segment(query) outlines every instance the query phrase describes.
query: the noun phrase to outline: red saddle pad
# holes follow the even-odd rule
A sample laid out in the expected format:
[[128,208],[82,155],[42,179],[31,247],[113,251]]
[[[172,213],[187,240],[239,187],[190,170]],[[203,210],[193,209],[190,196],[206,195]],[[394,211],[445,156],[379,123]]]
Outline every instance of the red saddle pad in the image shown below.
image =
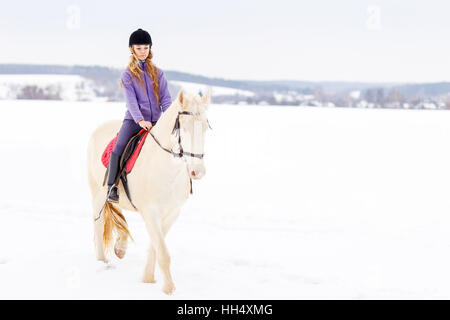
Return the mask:
[[[139,133],[141,136],[140,140],[136,148],[132,154],[130,158],[126,163],[126,173],[128,173],[132,170],[137,159],[143,144],[148,134],[148,130],[142,129]],[[118,133],[117,133],[115,138],[114,138],[109,142],[104,151],[102,155],[101,160],[104,166],[108,168],[110,157],[110,155],[114,148],[118,137]]]

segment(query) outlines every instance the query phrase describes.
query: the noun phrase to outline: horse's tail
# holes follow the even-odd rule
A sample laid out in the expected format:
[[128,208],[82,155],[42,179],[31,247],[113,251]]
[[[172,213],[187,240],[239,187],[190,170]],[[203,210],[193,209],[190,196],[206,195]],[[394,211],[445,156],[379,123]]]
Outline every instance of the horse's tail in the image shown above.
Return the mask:
[[105,225],[104,223],[103,241],[105,252],[106,253],[111,249],[113,241],[113,233],[120,234],[125,234],[130,237],[131,240],[133,240],[129,231],[127,223],[125,218],[122,213],[109,202],[106,202],[104,209],[104,217]]

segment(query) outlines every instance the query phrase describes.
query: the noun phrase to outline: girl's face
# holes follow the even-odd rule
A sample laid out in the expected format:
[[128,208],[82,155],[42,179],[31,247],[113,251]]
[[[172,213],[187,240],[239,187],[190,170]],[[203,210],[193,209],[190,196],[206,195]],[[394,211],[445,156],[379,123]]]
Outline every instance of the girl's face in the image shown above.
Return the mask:
[[148,45],[133,45],[131,51],[132,53],[134,49],[134,51],[135,55],[139,58],[138,59],[142,60],[146,59],[149,54],[150,48],[150,46]]

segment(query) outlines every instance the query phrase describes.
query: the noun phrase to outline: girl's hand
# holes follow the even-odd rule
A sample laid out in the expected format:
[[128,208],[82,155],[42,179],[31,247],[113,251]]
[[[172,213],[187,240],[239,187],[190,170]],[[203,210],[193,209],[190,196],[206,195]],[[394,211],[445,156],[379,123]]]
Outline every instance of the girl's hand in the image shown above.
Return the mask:
[[147,130],[150,130],[152,127],[152,123],[148,121],[142,120],[137,123],[143,128]]

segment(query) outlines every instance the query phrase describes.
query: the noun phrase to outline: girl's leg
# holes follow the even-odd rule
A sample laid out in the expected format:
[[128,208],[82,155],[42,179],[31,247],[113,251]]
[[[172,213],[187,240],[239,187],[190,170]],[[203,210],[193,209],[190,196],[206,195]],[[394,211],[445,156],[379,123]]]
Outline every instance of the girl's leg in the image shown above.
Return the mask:
[[119,200],[117,192],[117,188],[112,188],[117,178],[117,175],[119,170],[120,158],[130,138],[138,132],[142,128],[132,120],[125,119],[123,122],[119,132],[115,147],[110,156],[109,168],[108,175],[108,200],[115,202]]
[[119,156],[119,158],[122,154],[130,138],[141,130],[142,128],[132,120],[126,118],[123,122],[120,130],[118,136],[115,146],[114,150],[112,152]]

